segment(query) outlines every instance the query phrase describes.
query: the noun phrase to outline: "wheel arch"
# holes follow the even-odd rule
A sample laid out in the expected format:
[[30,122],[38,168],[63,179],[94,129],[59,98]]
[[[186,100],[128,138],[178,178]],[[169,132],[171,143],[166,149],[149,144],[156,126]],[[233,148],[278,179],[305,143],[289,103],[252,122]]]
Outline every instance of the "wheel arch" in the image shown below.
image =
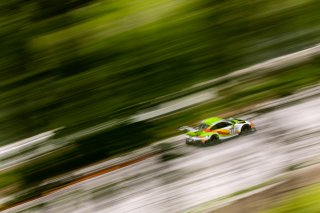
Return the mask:
[[218,133],[214,133],[209,137],[211,138],[212,137],[216,137],[217,140],[221,139],[220,138],[219,134]]

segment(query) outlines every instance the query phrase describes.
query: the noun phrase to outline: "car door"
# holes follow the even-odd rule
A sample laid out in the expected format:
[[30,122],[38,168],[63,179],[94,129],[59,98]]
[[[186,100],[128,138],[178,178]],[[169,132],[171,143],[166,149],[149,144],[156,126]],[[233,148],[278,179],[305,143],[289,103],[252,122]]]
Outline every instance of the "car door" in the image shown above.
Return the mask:
[[220,122],[213,126],[212,130],[214,130],[219,134],[226,137],[232,135],[236,134],[235,133],[235,130],[232,123],[224,121],[223,121],[221,122]]

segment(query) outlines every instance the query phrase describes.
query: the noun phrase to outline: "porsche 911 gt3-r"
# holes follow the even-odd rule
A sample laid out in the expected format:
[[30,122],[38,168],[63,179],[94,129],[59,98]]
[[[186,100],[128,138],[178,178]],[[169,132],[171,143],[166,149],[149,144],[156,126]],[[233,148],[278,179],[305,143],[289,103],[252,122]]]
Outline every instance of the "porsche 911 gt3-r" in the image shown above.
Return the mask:
[[180,129],[178,130],[187,131],[186,136],[186,143],[189,144],[207,145],[216,143],[216,142],[232,138],[240,135],[249,133],[255,131],[254,124],[250,121],[233,118],[224,119],[217,117],[213,117],[204,120],[196,127],[194,128],[186,126],[178,128]]

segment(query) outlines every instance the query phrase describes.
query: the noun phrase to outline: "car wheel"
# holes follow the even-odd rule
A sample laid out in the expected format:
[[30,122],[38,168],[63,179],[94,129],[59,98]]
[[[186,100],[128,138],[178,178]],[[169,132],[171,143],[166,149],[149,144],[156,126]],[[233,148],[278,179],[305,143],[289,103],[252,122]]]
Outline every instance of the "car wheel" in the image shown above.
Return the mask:
[[218,140],[217,136],[213,135],[212,135],[209,140],[208,139],[205,143],[205,145],[211,145],[215,144]]
[[185,143],[187,145],[191,145],[191,142],[190,142],[186,140]]
[[240,134],[242,135],[247,134],[251,131],[251,127],[249,125],[246,125],[242,126]]

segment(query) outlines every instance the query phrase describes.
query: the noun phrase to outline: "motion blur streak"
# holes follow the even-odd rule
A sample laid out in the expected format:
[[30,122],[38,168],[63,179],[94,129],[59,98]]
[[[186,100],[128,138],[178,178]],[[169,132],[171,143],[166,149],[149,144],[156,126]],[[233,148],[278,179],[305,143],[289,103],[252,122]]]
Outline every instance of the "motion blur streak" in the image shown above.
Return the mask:
[[[153,157],[142,162],[84,182],[32,202],[22,207],[36,206],[35,211],[51,210],[48,212],[78,212],[79,205],[85,211],[108,212],[180,212],[195,205],[263,182],[280,174],[292,165],[300,163],[319,155],[320,143],[318,139],[320,127],[318,120],[320,119],[317,107],[320,103],[320,98],[313,98],[303,103],[283,108],[255,117],[255,122],[259,130],[254,134],[238,138],[230,142],[204,149],[178,145],[174,151],[185,154],[184,156],[168,162],[159,161],[159,156]],[[295,114],[301,110],[305,111],[304,116],[297,120]],[[282,122],[285,118],[286,122]]]
[[[256,1],[234,0],[223,1],[201,0],[49,0],[8,1],[2,0],[0,7],[0,210],[11,212],[166,212],[197,211],[218,209],[219,204],[233,208],[225,201],[229,198],[242,202],[236,195],[254,194],[252,188],[263,191],[263,186],[269,189],[291,181],[284,174],[291,173],[304,167],[319,163],[319,131],[320,39],[320,1],[266,0]],[[257,132],[223,142],[218,140],[216,145],[200,148],[186,145],[179,129],[184,126],[196,126],[204,119],[217,116],[225,118],[232,117],[248,119],[254,123]],[[318,187],[307,180],[302,187],[315,193],[308,194],[301,191],[301,197],[317,197]],[[243,209],[243,212],[276,211],[282,209],[270,204],[254,209]],[[286,194],[281,194],[293,212],[298,211],[296,206],[290,204],[297,198],[287,199]],[[309,202],[312,209],[320,208]],[[274,176],[279,176],[282,181],[274,180]]]

